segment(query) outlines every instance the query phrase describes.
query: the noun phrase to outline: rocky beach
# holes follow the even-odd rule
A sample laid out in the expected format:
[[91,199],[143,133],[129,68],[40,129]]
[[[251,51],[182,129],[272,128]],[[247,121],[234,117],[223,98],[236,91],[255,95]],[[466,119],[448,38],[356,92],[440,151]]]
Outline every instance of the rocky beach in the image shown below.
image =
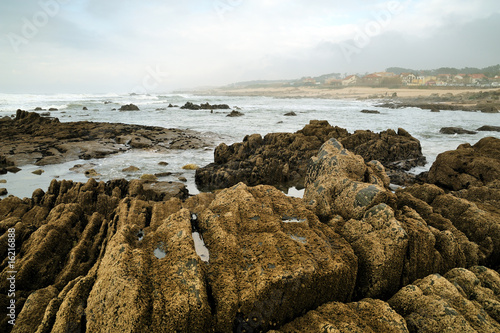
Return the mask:
[[[40,167],[79,160],[100,160],[117,154],[152,151],[159,155],[215,147],[210,164],[189,166],[200,193],[190,193],[182,181],[166,181],[152,174],[122,179],[98,180],[89,172],[87,182],[53,179],[48,187],[34,190],[31,197],[2,196],[0,200],[1,306],[5,313],[0,322],[2,332],[471,332],[500,332],[500,141],[493,126],[481,139],[438,154],[426,171],[417,175],[412,171],[427,164],[421,141],[406,129],[350,130],[321,119],[311,119],[296,131],[242,134],[239,141],[219,143],[196,130],[95,121],[69,121],[20,110],[12,117],[0,118],[0,171],[10,174],[30,163]],[[192,102],[184,112],[204,112],[225,118],[230,111],[220,103],[197,109]],[[383,112],[399,112],[412,107],[392,98],[390,103],[398,107],[374,107]],[[300,197],[284,194],[290,188],[304,189]],[[358,109],[355,113],[367,117],[381,116]],[[241,119],[252,113],[243,108]]]

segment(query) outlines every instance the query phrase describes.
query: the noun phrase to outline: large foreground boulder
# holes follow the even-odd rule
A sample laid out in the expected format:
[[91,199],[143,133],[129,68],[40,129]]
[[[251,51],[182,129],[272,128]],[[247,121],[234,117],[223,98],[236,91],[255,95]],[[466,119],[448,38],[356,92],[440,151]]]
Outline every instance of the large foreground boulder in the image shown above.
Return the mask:
[[275,188],[268,186],[259,186],[251,188],[241,183],[219,193],[206,211],[199,216],[203,237],[210,252],[209,279],[215,304],[215,330],[219,332],[244,331],[251,332],[264,331],[273,327],[280,326],[307,311],[327,302],[336,301],[344,302],[350,299],[354,287],[357,268],[357,261],[350,246],[329,227],[321,223],[314,214],[305,208],[300,199],[288,197]]
[[492,137],[488,137],[482,139],[472,146],[469,144],[462,144],[456,150],[448,151],[438,155],[436,160],[430,169],[426,181],[432,184],[435,184],[448,190],[456,190],[465,189],[471,186],[483,186],[494,180],[500,179],[500,139]]

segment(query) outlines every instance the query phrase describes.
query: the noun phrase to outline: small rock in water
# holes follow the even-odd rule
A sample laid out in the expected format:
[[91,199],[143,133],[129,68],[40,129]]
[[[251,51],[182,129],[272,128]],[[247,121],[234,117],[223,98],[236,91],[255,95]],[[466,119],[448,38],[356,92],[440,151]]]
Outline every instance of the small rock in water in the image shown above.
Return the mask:
[[0,188],[0,196],[3,196],[8,194],[8,192],[6,188]]
[[182,168],[182,169],[187,170],[197,170],[199,167],[195,164],[186,164],[188,165],[184,165]]
[[483,126],[477,129],[477,131],[493,131],[500,132],[500,126],[492,126],[487,125]]
[[154,175],[157,177],[166,177],[171,175],[173,173],[169,172],[163,172],[159,173],[155,173]]
[[162,166],[166,166],[170,163],[162,161],[158,163],[158,165]]
[[477,134],[477,132],[464,129],[460,127],[444,127],[440,129],[440,133],[443,134]]
[[0,179],[0,183],[6,183],[8,182],[4,179]]
[[234,111],[230,111],[232,112],[228,114],[227,117],[240,117],[245,115],[241,112],[233,110]]
[[45,170],[40,169],[33,171],[32,173],[36,175],[40,175],[45,172],[43,171]]
[[119,111],[138,111],[140,110],[136,105],[132,104],[127,104],[129,105],[124,105],[120,107]]
[[16,173],[20,171],[21,171],[21,169],[15,166],[11,166],[4,169],[7,170],[7,171],[12,173]]
[[178,177],[178,180],[183,182],[187,182],[187,179],[184,177]]
[[140,178],[141,180],[150,181],[156,181],[158,180],[156,176],[152,174],[143,174]]
[[134,166],[130,166],[121,170],[123,171],[121,172],[135,172],[140,170],[140,168]]
[[93,169],[89,169],[84,172],[85,176],[90,178],[95,177],[97,177],[101,175],[95,171],[97,170]]
[[361,111],[361,113],[370,114],[380,114],[380,112],[376,110],[367,110],[365,109]]
[[291,111],[292,112],[285,113],[284,116],[297,116],[297,114],[295,112]]

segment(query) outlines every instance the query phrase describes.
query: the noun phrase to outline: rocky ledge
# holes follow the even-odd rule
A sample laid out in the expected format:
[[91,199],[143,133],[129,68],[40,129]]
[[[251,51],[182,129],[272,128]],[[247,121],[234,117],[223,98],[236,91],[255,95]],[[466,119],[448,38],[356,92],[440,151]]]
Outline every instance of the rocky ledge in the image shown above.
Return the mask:
[[200,189],[209,190],[231,187],[241,181],[249,185],[267,184],[285,188],[295,186],[303,189],[307,166],[309,159],[317,154],[322,144],[330,138],[338,139],[346,148],[363,157],[365,161],[378,160],[387,168],[393,183],[400,184],[406,183],[409,177],[404,172],[415,166],[425,165],[425,158],[422,154],[420,142],[403,129],[396,131],[390,129],[380,133],[361,130],[350,133],[343,128],[331,126],[327,121],[321,121],[313,120],[301,130],[295,133],[270,133],[263,137],[258,134],[246,136],[241,143],[236,143],[230,146],[222,143],[215,150],[213,163],[197,170],[196,175],[196,183]]
[[[0,307],[6,309],[15,300],[15,316],[2,316],[0,326],[2,332],[313,332],[500,332],[500,208],[500,178],[493,173],[500,164],[498,159],[488,159],[492,171],[481,169],[481,182],[470,182],[451,192],[432,184],[413,185],[393,192],[388,189],[389,178],[382,163],[365,159],[349,150],[336,138],[325,139],[305,171],[305,193],[303,199],[289,197],[268,184],[251,187],[241,183],[220,191],[187,197],[181,183],[157,187],[155,192],[143,181],[116,180],[105,183],[90,179],[86,184],[53,180],[47,192],[36,190],[31,198],[20,199],[12,196],[0,200],[0,255],[4,258],[0,265]],[[472,147],[461,147],[451,154],[468,154],[467,163],[481,165],[484,156],[499,156],[498,139],[488,138]],[[448,169],[452,178],[475,177],[466,169],[454,169],[454,159],[444,158],[434,162],[444,174]],[[12,269],[15,273],[15,297],[7,292],[11,286]],[[9,245],[14,248],[15,258],[8,254]]]
[[133,125],[114,123],[80,122],[72,122],[62,123],[56,118],[50,118],[42,117],[37,113],[18,110],[14,119],[4,118],[0,120],[0,154],[19,166],[26,164],[44,165],[62,163],[68,161],[80,159],[102,158],[108,155],[136,148],[141,149],[153,149],[157,151],[162,151],[168,149],[186,149],[199,148],[213,144],[197,132],[188,130],[168,129],[160,127]]

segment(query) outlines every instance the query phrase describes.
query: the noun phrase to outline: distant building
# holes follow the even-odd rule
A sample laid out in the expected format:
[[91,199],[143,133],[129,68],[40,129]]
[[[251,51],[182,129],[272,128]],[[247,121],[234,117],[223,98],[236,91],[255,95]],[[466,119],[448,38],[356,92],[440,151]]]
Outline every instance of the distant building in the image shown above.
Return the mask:
[[362,83],[367,85],[372,86],[380,85],[384,80],[391,79],[397,79],[400,77],[391,72],[376,72],[378,73],[373,73],[366,75],[362,78]]
[[316,84],[316,80],[310,77],[307,77],[302,79],[302,83],[308,85],[314,85]]
[[325,80],[325,85],[336,86],[342,86],[343,80],[333,78]]
[[349,76],[348,76],[342,80],[341,81],[341,85],[344,86],[349,86],[356,85],[358,81],[359,77],[355,75],[351,75]]
[[412,85],[413,81],[414,81],[418,78],[412,73],[401,73],[400,76],[401,80],[403,85]]
[[488,78],[483,74],[470,74],[469,76],[471,85],[472,84],[477,84],[484,83],[488,81]]

